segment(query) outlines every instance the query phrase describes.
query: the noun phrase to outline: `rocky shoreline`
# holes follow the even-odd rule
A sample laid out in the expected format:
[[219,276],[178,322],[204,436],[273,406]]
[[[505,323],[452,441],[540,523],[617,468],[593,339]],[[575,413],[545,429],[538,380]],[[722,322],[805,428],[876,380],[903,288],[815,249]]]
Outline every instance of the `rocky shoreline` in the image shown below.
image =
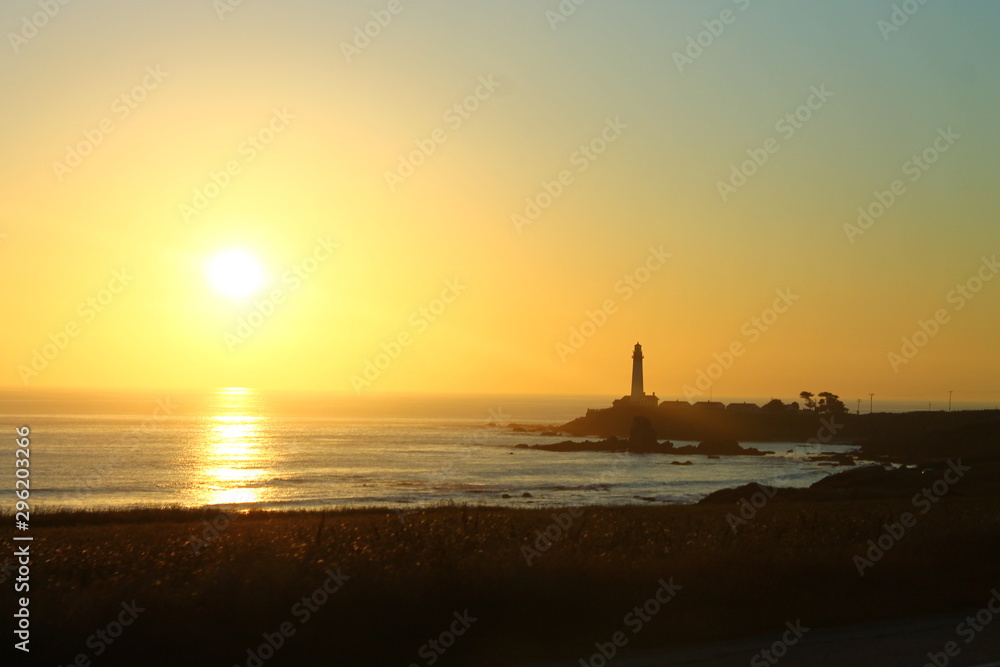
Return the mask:
[[[686,445],[678,446],[669,440],[660,441],[650,420],[643,416],[634,416],[628,439],[624,439],[613,436],[596,442],[567,440],[556,443],[528,445],[522,443],[514,447],[518,449],[531,449],[554,452],[600,452],[642,454],[699,455],[717,459],[726,456],[761,456],[772,455],[777,452],[743,446],[735,439],[714,439],[702,441],[697,445]],[[808,460],[820,462],[824,465],[855,465],[854,456],[850,454],[834,454],[813,457]],[[674,461],[674,465],[688,465],[692,462],[680,462]],[[542,435],[556,435],[556,432],[544,431]],[[524,432],[525,428],[519,427],[517,432]]]
[[520,449],[532,449],[555,452],[600,452],[645,454],[702,455],[714,458],[737,455],[746,456],[764,456],[776,452],[743,447],[737,441],[708,441],[695,445],[676,446],[670,441],[659,442],[637,446],[629,440],[610,438],[596,442],[576,441],[569,440],[550,444],[519,444],[514,447]]

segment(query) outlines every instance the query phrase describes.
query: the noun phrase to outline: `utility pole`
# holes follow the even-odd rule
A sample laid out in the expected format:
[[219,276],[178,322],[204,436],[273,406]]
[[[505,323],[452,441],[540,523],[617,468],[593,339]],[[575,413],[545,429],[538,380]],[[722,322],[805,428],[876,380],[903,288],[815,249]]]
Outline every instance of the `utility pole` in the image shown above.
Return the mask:
[[950,412],[952,409],[952,398],[953,390],[949,390],[949,398],[948,411]]
[[860,397],[857,401],[857,415],[860,415],[860,409],[861,401]]
[[874,393],[870,393],[870,415],[873,411],[873,401]]

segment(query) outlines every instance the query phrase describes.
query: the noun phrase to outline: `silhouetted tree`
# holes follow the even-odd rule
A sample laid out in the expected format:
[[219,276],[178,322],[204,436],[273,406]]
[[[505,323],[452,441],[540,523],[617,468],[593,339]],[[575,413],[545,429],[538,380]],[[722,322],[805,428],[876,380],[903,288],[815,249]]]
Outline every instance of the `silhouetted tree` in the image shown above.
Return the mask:
[[803,391],[799,395],[804,401],[806,409],[811,410],[820,415],[830,415],[835,416],[847,414],[847,408],[837,395],[830,392],[819,392],[817,401],[814,397],[815,395],[809,392]]
[[819,414],[835,416],[843,415],[847,413],[847,409],[843,402],[839,399],[839,396],[828,392],[820,392],[816,410]]

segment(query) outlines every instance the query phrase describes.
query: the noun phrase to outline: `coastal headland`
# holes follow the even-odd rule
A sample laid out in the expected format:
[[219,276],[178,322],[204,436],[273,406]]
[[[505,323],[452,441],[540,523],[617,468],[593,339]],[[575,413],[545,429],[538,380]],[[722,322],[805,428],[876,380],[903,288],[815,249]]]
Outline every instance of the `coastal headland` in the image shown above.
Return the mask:
[[623,403],[604,409],[591,409],[583,416],[554,428],[556,432],[573,436],[628,437],[635,417],[643,417],[648,420],[658,438],[693,441],[734,440],[741,442],[806,442],[816,439],[826,442],[851,444],[872,441],[914,442],[931,433],[951,429],[1000,422],[1000,410],[954,411],[927,411],[898,413],[844,414],[827,415],[805,410],[764,410],[744,411],[720,404],[690,405],[684,402],[664,402],[655,407]]

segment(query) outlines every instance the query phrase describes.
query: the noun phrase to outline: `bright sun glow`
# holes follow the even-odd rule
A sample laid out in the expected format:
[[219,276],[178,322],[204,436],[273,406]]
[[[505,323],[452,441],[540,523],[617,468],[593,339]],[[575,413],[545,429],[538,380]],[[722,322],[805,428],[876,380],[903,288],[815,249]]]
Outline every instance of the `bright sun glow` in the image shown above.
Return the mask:
[[265,275],[260,263],[254,255],[246,251],[233,249],[221,252],[209,260],[207,271],[210,283],[213,289],[219,294],[233,298],[244,298],[252,295],[258,291],[264,282]]

